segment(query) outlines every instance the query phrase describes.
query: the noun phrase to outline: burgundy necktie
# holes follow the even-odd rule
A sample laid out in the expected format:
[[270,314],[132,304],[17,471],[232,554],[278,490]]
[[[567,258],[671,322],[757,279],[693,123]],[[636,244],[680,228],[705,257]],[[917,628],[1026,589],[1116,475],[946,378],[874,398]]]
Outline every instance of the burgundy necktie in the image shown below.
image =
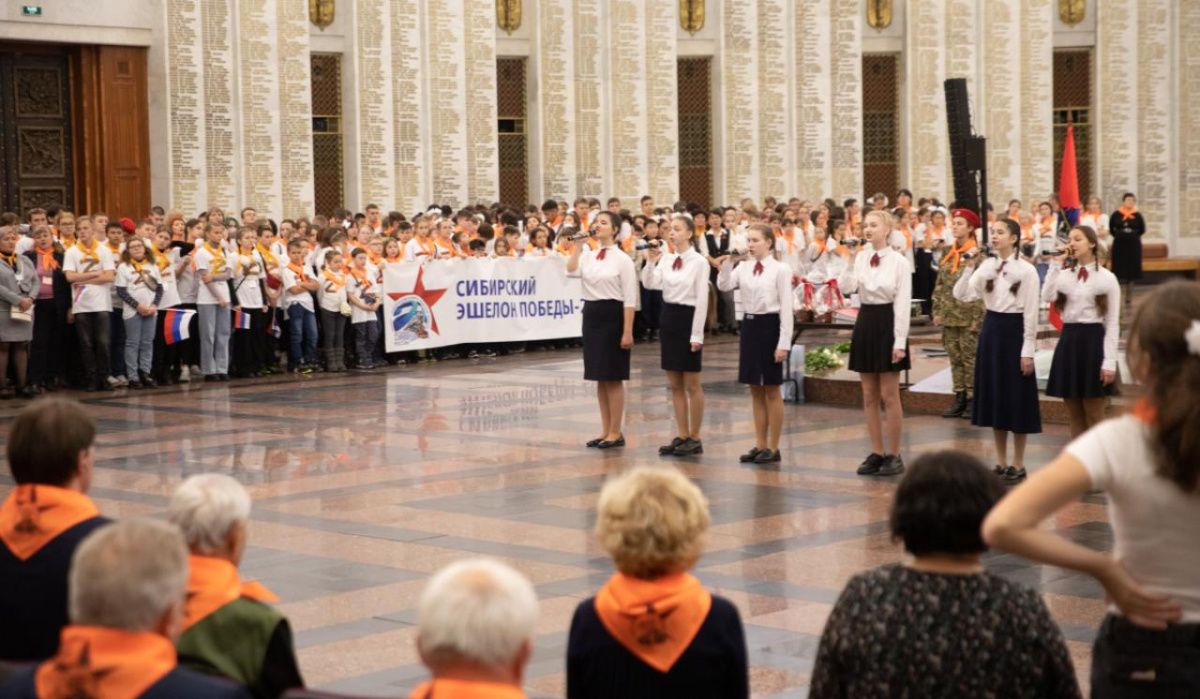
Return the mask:
[[870,267],[878,267],[880,262],[880,257],[878,253],[874,253],[870,261]]
[[755,276],[761,275],[764,269],[762,262],[758,261],[755,266],[753,272]]
[[1000,265],[997,271],[997,276],[1001,276],[1007,263],[1007,261],[1003,261]]
[[682,268],[682,258],[677,256],[672,265],[672,270],[678,270]]
[[1081,282],[1085,282],[1088,278],[1089,274],[1086,268],[1081,267],[1078,272],[1077,279]]
[[605,258],[607,248],[602,248],[597,255],[596,258],[599,261],[603,261]]

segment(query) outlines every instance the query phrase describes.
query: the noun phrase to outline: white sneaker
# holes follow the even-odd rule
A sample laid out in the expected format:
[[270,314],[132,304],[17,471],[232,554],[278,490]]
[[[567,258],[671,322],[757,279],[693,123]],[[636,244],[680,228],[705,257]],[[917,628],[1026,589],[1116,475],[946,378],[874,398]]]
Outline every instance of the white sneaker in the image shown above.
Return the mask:
[[116,381],[115,386],[118,387],[128,387],[128,379],[123,376],[119,376],[121,377],[116,377]]
[[107,381],[110,386],[116,387],[120,385],[120,381],[118,377],[112,376],[107,377]]
[[179,380],[182,383],[186,382],[190,382],[190,371],[188,366],[184,365],[181,369]]

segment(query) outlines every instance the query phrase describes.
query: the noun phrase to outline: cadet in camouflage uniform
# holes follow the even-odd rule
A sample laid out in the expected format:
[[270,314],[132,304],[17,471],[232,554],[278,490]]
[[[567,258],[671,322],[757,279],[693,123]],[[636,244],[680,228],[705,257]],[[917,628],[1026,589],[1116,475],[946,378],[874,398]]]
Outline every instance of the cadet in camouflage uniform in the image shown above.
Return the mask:
[[964,257],[979,253],[974,231],[981,224],[975,212],[967,209],[953,209],[952,216],[953,245],[941,258],[933,295],[933,321],[942,328],[943,344],[948,353],[951,365],[955,398],[954,403],[942,416],[970,418],[977,345],[985,309],[982,301],[963,303],[953,297],[953,288],[968,266]]

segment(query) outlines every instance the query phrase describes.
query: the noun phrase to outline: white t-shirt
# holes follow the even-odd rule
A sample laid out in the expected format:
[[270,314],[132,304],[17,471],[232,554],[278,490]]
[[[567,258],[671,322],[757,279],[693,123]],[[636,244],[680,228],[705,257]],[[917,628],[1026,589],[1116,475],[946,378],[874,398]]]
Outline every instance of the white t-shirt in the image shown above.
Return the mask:
[[299,286],[301,282],[313,278],[306,273],[299,274],[289,266],[285,266],[282,271],[282,282],[284,289],[284,308],[289,308],[294,305],[298,305],[310,312],[314,311],[312,294],[307,290],[302,289],[297,293],[292,293],[291,288]]
[[[112,282],[73,285],[72,294],[73,301],[72,310],[75,314],[94,312],[109,312],[113,310],[111,290]],[[77,243],[65,251],[63,267],[64,272],[89,272],[101,270],[106,271],[115,270],[113,258],[105,246],[100,243],[96,243],[93,256],[86,255],[79,248]]]
[[[346,272],[338,274],[324,269],[317,279],[319,283],[318,294],[318,300],[321,308],[327,311],[340,312],[342,303],[346,302],[347,291],[346,286],[349,276]],[[341,278],[340,283],[329,277]]]
[[[375,301],[379,301],[382,291],[381,285],[374,281],[376,277],[374,268],[368,264],[364,277],[365,284],[360,282],[352,273],[346,272],[346,293],[362,302],[364,294],[373,296]],[[362,309],[351,303],[352,312],[351,317],[351,324],[375,321],[377,317],[375,312]]]
[[[122,263],[117,267],[114,288],[123,288],[141,305],[153,303],[157,287],[162,283],[158,268],[152,261],[146,261],[142,266],[142,274],[138,274],[131,263]],[[134,317],[137,313],[137,307],[122,301],[122,317],[126,319]]]
[[266,265],[261,255],[257,250],[253,250],[249,255],[238,253],[232,257],[234,268],[234,286],[236,290],[237,305],[249,310],[261,309],[264,305],[262,289],[262,281],[265,275]]
[[198,281],[197,300],[197,305],[217,305],[223,301],[228,303],[230,299],[229,289],[227,279],[214,279],[208,283],[204,283],[204,275],[211,269],[214,276],[229,271],[229,261],[224,251],[218,248],[217,254],[212,253],[207,247],[201,244],[194,257],[194,269]]
[[172,308],[180,304],[181,300],[178,290],[175,270],[179,260],[179,249],[170,247],[165,254],[170,263],[166,268],[159,268],[159,274],[164,291],[159,304],[160,309]]
[[1108,511],[1114,535],[1114,553],[1135,580],[1151,592],[1169,596],[1183,606],[1183,622],[1200,623],[1200,495],[1187,494],[1171,481],[1156,474],[1148,427],[1133,415],[1127,415],[1102,422],[1070,444],[1065,451],[1083,463],[1094,487],[1104,491],[1108,498]]

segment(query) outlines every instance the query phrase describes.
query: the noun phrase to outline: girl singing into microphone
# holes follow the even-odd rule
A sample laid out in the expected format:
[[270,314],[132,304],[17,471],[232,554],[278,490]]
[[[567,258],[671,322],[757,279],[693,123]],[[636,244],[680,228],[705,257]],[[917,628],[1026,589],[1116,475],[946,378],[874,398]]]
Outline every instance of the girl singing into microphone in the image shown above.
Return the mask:
[[[863,225],[866,244],[859,247],[857,255],[839,277],[839,287],[846,295],[858,291],[861,305],[852,335],[849,368],[860,373],[865,415],[873,451],[856,470],[859,475],[896,475],[905,469],[899,453],[901,433],[902,409],[899,391],[899,372],[910,368],[907,341],[911,316],[912,269],[903,255],[889,246],[888,240],[893,228],[893,219],[887,211],[875,210],[866,215]],[[883,418],[880,414],[881,399],[885,408],[888,451],[884,451]]]
[[782,367],[792,342],[793,318],[792,270],[787,264],[776,260],[774,254],[775,238],[771,227],[763,224],[752,224],[747,231],[747,248],[751,259],[732,262],[729,257],[722,258],[717,279],[717,287],[723,291],[740,290],[744,314],[741,325],[739,363],[739,382],[750,385],[752,400],[756,442],[754,447],[739,457],[739,462],[765,464],[780,462],[779,442],[782,424],[783,404],[780,388],[783,376]]
[[[1020,225],[1008,218],[991,224],[990,242],[995,257],[973,257],[972,266],[955,284],[954,295],[959,301],[968,302],[983,298],[986,311],[978,342],[972,424],[992,428],[998,460],[994,471],[1006,481],[1014,483],[1025,479],[1024,456],[1027,435],[1041,432],[1038,392],[1034,366],[1039,299],[1037,270],[1017,254],[1021,233]],[[1012,465],[1007,465],[1007,434],[1013,432],[1014,455]]]
[[700,378],[705,323],[708,305],[709,262],[695,250],[693,222],[689,216],[677,214],[670,221],[670,239],[674,246],[674,252],[664,254],[659,246],[646,249],[648,261],[642,272],[642,283],[647,289],[662,290],[663,304],[660,318],[661,338],[661,367],[666,371],[671,390],[677,431],[677,436],[668,444],[659,448],[660,455],[686,456],[704,453],[700,433],[704,407],[704,396]]
[[1098,236],[1090,226],[1079,225],[1071,230],[1066,248],[1067,256],[1061,264],[1051,265],[1042,293],[1042,299],[1055,305],[1063,320],[1062,332],[1054,353],[1046,394],[1062,398],[1068,410],[1072,437],[1077,437],[1104,419],[1106,397],[1111,395],[1116,376],[1116,359],[1119,339],[1120,285],[1115,275],[1099,263],[1100,250]]
[[615,237],[619,228],[618,216],[603,210],[596,215],[592,230],[598,249],[588,249],[588,241],[582,238],[574,241],[566,266],[567,275],[581,277],[584,301],[582,336],[585,380],[596,381],[602,428],[601,436],[588,442],[586,446],[604,449],[626,446],[621,427],[624,409],[624,381],[629,380],[631,351],[633,343],[633,320],[639,293],[637,276],[632,259],[616,245]]

